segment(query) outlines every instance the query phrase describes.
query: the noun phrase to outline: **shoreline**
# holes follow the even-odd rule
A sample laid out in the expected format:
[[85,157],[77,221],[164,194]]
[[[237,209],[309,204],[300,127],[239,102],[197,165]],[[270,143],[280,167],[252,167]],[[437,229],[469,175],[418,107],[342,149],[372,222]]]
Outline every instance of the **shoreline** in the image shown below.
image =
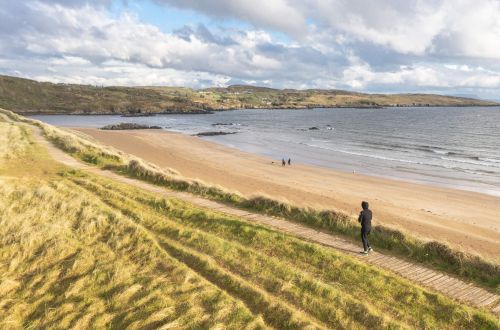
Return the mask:
[[[444,182],[446,181],[436,181],[432,182],[421,179],[409,177],[391,176],[390,174],[368,173],[362,169],[352,171],[334,166],[329,166],[301,160],[297,162],[294,156],[294,163],[306,166],[316,167],[346,174],[352,173],[373,178],[378,178],[384,180],[392,180],[414,184],[462,191],[475,193],[497,197],[500,197],[500,191],[492,190],[485,191],[477,187]],[[257,152],[248,151],[240,145],[236,145],[233,143],[227,143],[211,139],[220,136],[239,134],[241,132],[211,131],[205,131],[192,134],[181,131],[173,130],[169,128],[156,127],[152,128],[139,128],[134,130],[139,130],[149,129],[160,130],[164,132],[201,138],[205,141],[211,143],[240,151],[244,153],[249,153],[261,157],[272,159],[276,162],[279,162],[281,156],[277,155],[274,157]],[[102,130],[104,128],[69,126],[66,128],[75,130],[96,129]],[[131,129],[124,128],[122,129],[112,129],[116,131],[130,131]],[[217,126],[216,124],[211,126]]]
[[391,179],[343,172],[311,165],[295,164],[282,168],[280,161],[242,151],[213,142],[180,133],[165,131],[101,131],[89,128],[71,128],[86,134],[103,143],[144,159],[161,167],[171,167],[186,177],[197,178],[208,183],[222,186],[228,189],[238,191],[244,195],[263,194],[282,199],[299,206],[341,210],[354,216],[359,212],[359,203],[363,200],[368,200],[374,210],[375,222],[406,231],[421,238],[443,241],[469,252],[477,253],[498,262],[500,222],[496,215],[500,198],[480,193],[420,184]]
[[[482,187],[475,185],[467,185],[466,180],[461,183],[443,180],[443,177],[438,176],[434,176],[435,180],[430,180],[429,176],[422,176],[422,173],[417,171],[407,171],[405,176],[401,175],[390,174],[386,172],[382,173],[371,172],[359,166],[353,165],[351,169],[337,164],[330,166],[320,160],[316,161],[311,161],[309,157],[300,156],[298,157],[292,157],[296,162],[306,166],[316,167],[330,170],[346,174],[353,173],[370,177],[422,185],[476,193],[497,197],[500,197],[500,190],[491,189],[486,187]],[[200,137],[209,142],[221,145],[241,151],[251,153],[260,156],[280,160],[281,156],[272,152],[266,153],[246,150],[246,146],[232,140],[231,142],[216,140],[217,136],[205,136],[201,135]],[[169,132],[183,134],[187,134],[181,131],[172,130],[164,128],[163,130]],[[196,134],[189,134],[193,136],[199,136]],[[484,185],[487,183],[481,183]]]
[[77,112],[59,112],[49,111],[45,112],[41,111],[34,111],[36,112],[12,110],[13,112],[23,116],[38,116],[42,115],[53,116],[61,115],[82,116],[109,116],[134,117],[143,117],[161,115],[200,115],[213,114],[216,112],[254,110],[267,110],[271,111],[276,110],[290,110],[327,109],[372,109],[395,108],[443,108],[456,107],[465,108],[469,107],[473,108],[482,107],[496,107],[500,108],[500,104],[491,104],[483,105],[479,104],[461,105],[420,105],[391,105],[359,106],[353,105],[321,106],[285,107],[271,107],[273,106],[259,107],[231,108],[213,108],[205,110],[179,111],[169,111],[145,113],[137,115],[127,113],[105,112],[91,112],[87,113]]

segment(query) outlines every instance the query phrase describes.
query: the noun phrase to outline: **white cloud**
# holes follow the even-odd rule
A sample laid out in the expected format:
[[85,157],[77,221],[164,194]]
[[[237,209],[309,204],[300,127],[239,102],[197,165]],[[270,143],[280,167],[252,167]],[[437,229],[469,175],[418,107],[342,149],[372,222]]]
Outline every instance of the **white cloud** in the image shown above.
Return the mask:
[[492,0],[471,1],[459,0],[459,1],[448,3],[448,23],[445,31],[444,29],[442,39],[446,42],[436,51],[448,54],[448,55],[485,58],[500,59],[500,1]]
[[[104,62],[115,61],[140,65],[154,69],[169,69],[190,72],[199,72],[239,79],[252,79],[263,80],[273,75],[290,75],[291,70],[286,70],[287,65],[304,68],[300,54],[300,47],[274,43],[270,35],[263,30],[237,31],[231,36],[232,42],[228,44],[212,42],[192,32],[182,37],[175,34],[162,32],[155,26],[140,22],[137,17],[130,13],[125,13],[117,18],[113,18],[104,10],[86,5],[82,7],[66,7],[58,4],[54,5],[35,1],[26,3],[25,15],[31,18],[36,17],[29,29],[20,29],[17,33],[17,48],[11,50],[11,56],[19,56],[18,48],[27,57],[45,58],[52,70],[60,71],[54,64],[77,68],[81,63],[101,67]],[[263,45],[280,46],[279,54],[272,51],[263,52],[258,49]],[[297,80],[309,76],[311,72],[295,71]],[[288,64],[280,58],[289,50],[293,57],[287,57]],[[136,77],[135,83],[142,81]],[[97,80],[90,77],[89,81]],[[103,74],[109,71],[103,70]],[[130,83],[134,80],[126,80]]]
[[406,1],[392,0],[369,1],[363,0],[283,0],[267,1],[263,0],[253,1],[218,0],[214,1],[157,0],[157,2],[200,11],[212,16],[234,18],[247,21],[261,27],[273,28],[295,36],[307,34],[312,25],[318,25],[345,40],[357,40],[386,46],[397,52],[408,54],[448,53],[450,55],[485,57],[500,59],[500,0],[410,0]]
[[[500,96],[498,91],[500,71],[500,0],[459,0],[455,1],[435,0],[382,0],[375,2],[360,0],[259,0],[255,1],[231,0],[198,1],[156,0],[161,3],[199,11],[218,20],[223,27],[209,29],[203,25],[181,27],[173,32],[166,32],[154,25],[141,21],[133,12],[124,12],[119,15],[109,13],[109,2],[74,0],[68,1],[29,0],[21,2],[4,2],[0,11],[0,73],[21,75],[50,81],[112,85],[182,85],[194,87],[250,82],[261,85],[297,88],[349,88],[370,91],[405,91],[467,89],[476,89],[483,94]],[[254,27],[248,30],[224,29],[224,19],[250,22]],[[287,33],[291,39],[276,41],[273,29]]]
[[203,12],[218,18],[236,18],[245,20],[256,25],[257,27],[272,28],[297,35],[301,35],[304,31],[303,28],[306,24],[305,19],[300,8],[297,7],[293,1],[285,0],[260,0],[244,1],[216,0],[205,1],[193,0],[155,0],[156,2],[169,5],[174,5],[178,7],[192,9]]
[[196,88],[200,87],[221,86],[225,86],[230,79],[230,77],[222,75],[193,71],[183,71],[166,68],[153,68],[145,66],[141,64],[125,62],[114,60],[106,61],[99,66],[83,63],[67,65],[64,61],[57,59],[49,60],[53,64],[49,67],[43,67],[47,62],[45,59],[41,60],[33,60],[28,64],[22,60],[18,61],[14,60],[0,60],[0,64],[9,66],[10,68],[23,67],[23,71],[12,69],[6,73],[16,76],[21,76],[41,81],[47,81],[57,83],[88,84],[94,85],[117,86],[131,86],[135,85],[146,86],[183,86]]
[[89,65],[92,63],[91,62],[81,57],[75,56],[63,56],[60,58],[56,58],[50,59],[47,61],[49,64],[56,65],[72,65],[74,66]]
[[500,73],[496,72],[488,72],[479,67],[474,68],[464,65],[447,64],[442,66],[437,66],[420,63],[410,66],[401,66],[396,70],[379,72],[372,69],[368,64],[357,59],[352,59],[352,64],[343,71],[343,77],[342,81],[348,86],[355,89],[364,89],[369,86],[373,85],[400,86],[406,86],[415,89],[429,88],[446,90],[452,88],[500,88]]

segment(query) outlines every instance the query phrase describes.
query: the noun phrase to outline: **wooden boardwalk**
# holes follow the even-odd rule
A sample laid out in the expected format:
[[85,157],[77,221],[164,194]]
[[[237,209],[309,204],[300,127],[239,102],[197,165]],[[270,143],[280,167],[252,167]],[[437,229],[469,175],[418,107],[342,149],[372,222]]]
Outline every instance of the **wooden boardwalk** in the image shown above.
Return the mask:
[[367,255],[360,254],[361,244],[355,244],[351,241],[340,236],[316,230],[301,224],[276,217],[272,217],[239,209],[183,192],[177,192],[142,181],[126,177],[85,164],[77,160],[55,147],[42,136],[40,130],[36,129],[34,135],[38,142],[46,147],[50,154],[54,159],[71,167],[81,169],[167,197],[180,199],[208,209],[245,219],[252,222],[267,226],[312,242],[318,243],[335,249],[341,252],[363,260],[374,265],[393,272],[403,277],[446,296],[469,305],[489,310],[500,318],[500,296],[474,284],[465,282],[448,274],[431,269],[425,266],[413,263],[400,258],[383,254],[375,251]]

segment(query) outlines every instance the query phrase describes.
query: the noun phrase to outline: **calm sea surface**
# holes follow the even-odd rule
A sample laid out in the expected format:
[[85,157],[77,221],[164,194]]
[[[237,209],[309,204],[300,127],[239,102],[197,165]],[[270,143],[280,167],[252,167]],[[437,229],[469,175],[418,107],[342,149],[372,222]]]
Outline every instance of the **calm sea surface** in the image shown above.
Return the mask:
[[153,117],[79,116],[56,115],[32,117],[51,124],[68,127],[101,127],[110,123],[131,122],[161,126],[168,130],[191,134],[209,131],[237,132],[237,134],[203,138],[222,144],[277,159],[290,157],[293,162],[323,166],[351,172],[355,171],[360,173],[475,191],[500,196],[500,107],[448,107],[440,108],[333,109],[287,110],[242,110],[219,112],[209,115],[162,115]]

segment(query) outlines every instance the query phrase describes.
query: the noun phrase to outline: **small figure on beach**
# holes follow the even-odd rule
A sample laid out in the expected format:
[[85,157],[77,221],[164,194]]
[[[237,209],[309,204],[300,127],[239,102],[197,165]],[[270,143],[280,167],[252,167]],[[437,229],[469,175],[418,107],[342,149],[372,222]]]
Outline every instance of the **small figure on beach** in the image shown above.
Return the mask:
[[288,165],[291,165],[291,160],[292,159],[288,158]]
[[282,158],[282,166],[285,166],[286,164],[286,162],[284,158]]
[[360,253],[367,255],[371,251],[373,251],[368,240],[368,235],[370,234],[371,230],[372,211],[369,208],[368,202],[364,201],[361,203],[362,209],[358,218],[358,222],[360,222],[361,226],[361,238],[363,245],[364,251]]

